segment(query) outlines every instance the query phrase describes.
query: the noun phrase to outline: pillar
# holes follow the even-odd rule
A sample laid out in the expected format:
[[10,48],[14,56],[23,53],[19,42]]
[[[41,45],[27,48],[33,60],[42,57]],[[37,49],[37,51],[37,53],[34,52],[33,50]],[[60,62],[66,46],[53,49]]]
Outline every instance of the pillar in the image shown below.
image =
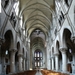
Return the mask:
[[75,53],[71,54],[73,55],[73,59],[72,68],[72,73],[75,74]]
[[23,69],[25,72],[25,61],[26,59],[24,57],[23,62]]
[[47,61],[47,68],[49,71],[50,67],[50,62],[49,64],[50,60],[49,61],[50,58],[49,49],[46,50],[47,54],[45,55],[47,55],[46,59],[47,59],[46,63]]
[[0,42],[0,75],[2,73],[2,69],[1,58],[1,40]]
[[59,64],[58,61],[59,63],[58,58],[58,54],[55,54],[55,70],[58,71],[59,69]]
[[3,66],[4,66],[2,62],[2,55],[3,55],[1,51],[1,46],[2,44],[5,40],[0,37],[0,75],[5,74],[4,71]]
[[22,67],[23,61],[22,55],[23,56],[22,54],[18,54],[19,66],[19,71],[23,71],[23,65]]
[[51,57],[50,60],[50,71],[52,68],[51,63],[52,65],[51,61]]
[[67,72],[67,59],[66,50],[68,49],[64,48],[61,48],[60,50],[62,54],[62,65],[61,63],[62,67],[62,71],[64,72]]
[[5,40],[1,38],[0,39],[0,65],[1,63],[1,46],[2,44]]
[[10,52],[10,72],[13,73],[15,72],[15,54],[17,50],[15,49],[11,49]]
[[50,58],[52,59],[52,70],[54,70],[54,57]]
[[0,43],[0,65],[1,63],[1,41]]

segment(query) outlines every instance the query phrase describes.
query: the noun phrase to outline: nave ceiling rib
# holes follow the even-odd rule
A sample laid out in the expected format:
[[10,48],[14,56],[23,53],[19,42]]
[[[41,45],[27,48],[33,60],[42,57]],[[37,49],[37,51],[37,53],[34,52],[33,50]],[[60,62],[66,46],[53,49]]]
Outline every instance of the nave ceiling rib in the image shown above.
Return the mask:
[[[40,48],[41,49],[45,47],[44,42],[45,44],[46,38],[48,35],[48,31],[49,33],[52,23],[52,13],[53,15],[55,10],[54,9],[55,4],[54,1],[56,0],[39,0],[41,1],[37,0],[19,0],[20,2],[20,15],[18,16],[23,15],[25,25],[24,26],[27,33],[27,36],[31,38],[29,39],[32,39],[34,37],[33,41],[31,40],[32,41],[31,46],[33,44],[32,48],[36,49]],[[42,32],[43,33],[39,33],[37,36],[37,31],[36,33],[35,30],[41,30]],[[37,38],[41,41],[34,41],[34,38],[36,40]],[[43,40],[43,42],[41,42],[42,38]],[[35,33],[34,35],[34,31]],[[41,40],[40,39],[41,37]]]
[[23,15],[24,15],[25,28],[27,29],[27,33],[29,33],[29,36],[31,34],[33,30],[37,28],[37,27],[41,29],[46,33],[50,28],[51,23],[52,13],[54,13],[54,7],[53,9],[54,5],[54,0],[39,0],[41,1],[35,0],[19,0],[20,2],[20,12],[21,10],[20,14]]

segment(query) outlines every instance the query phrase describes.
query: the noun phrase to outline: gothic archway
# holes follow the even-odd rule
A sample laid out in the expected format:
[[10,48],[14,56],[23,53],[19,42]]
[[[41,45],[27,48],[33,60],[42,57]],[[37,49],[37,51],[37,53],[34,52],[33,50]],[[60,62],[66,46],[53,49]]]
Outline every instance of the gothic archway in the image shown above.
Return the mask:
[[73,56],[74,58],[75,49],[75,45],[71,39],[71,31],[69,29],[65,28],[63,33],[63,37],[66,45],[67,47],[66,56],[67,54],[67,71],[71,73],[72,73],[72,68],[75,66],[71,66],[74,64],[72,62],[74,61]]
[[11,50],[11,46],[13,43],[13,35],[11,30],[9,30],[5,32],[4,36],[5,40],[1,47],[2,56],[1,54],[2,58],[2,62],[3,70],[2,68],[3,74],[9,74],[10,72],[10,58],[11,60],[10,55],[10,50],[11,52],[10,48]]

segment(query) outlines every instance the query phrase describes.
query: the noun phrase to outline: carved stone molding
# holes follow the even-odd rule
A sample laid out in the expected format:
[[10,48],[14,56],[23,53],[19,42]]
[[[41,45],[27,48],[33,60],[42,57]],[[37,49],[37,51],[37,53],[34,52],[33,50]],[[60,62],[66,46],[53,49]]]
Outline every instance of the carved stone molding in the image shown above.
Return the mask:
[[21,53],[18,54],[19,57],[23,57],[23,54]]
[[56,52],[55,51],[54,56],[58,56],[59,54],[60,53]]
[[0,45],[2,45],[2,44],[5,40],[0,38]]
[[71,36],[71,39],[74,44],[75,42],[75,37],[73,36]]
[[12,52],[17,52],[17,49],[15,48],[11,49],[8,50]]
[[60,53],[66,53],[67,49],[66,47],[61,47],[58,49],[62,52]]

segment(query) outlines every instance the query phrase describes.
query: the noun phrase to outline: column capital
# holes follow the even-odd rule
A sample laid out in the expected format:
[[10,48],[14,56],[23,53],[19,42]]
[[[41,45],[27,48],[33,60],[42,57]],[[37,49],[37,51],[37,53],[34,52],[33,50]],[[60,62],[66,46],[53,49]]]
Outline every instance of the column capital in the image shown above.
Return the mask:
[[73,42],[74,44],[75,42],[75,37],[71,37],[71,39]]
[[19,57],[23,57],[23,54],[21,53],[18,54]]
[[67,49],[67,47],[60,47],[59,49],[62,53],[66,53]]
[[11,49],[8,51],[13,52],[17,52],[17,49],[15,48]]
[[25,55],[24,57],[23,55],[23,59],[26,59]]
[[50,59],[51,61],[51,56]]
[[56,52],[55,51],[54,56],[58,56],[59,54],[60,53]]
[[55,53],[51,54],[51,58],[54,58],[54,54]]
[[54,56],[52,56],[51,59],[54,59]]
[[0,38],[0,45],[2,45],[2,44],[5,40]]

